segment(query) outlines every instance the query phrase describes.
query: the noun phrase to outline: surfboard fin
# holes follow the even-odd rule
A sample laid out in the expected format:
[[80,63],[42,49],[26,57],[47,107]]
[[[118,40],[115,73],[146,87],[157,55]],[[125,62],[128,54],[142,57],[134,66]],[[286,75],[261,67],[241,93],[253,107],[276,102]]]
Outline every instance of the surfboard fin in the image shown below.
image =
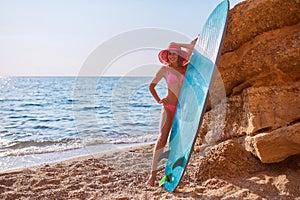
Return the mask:
[[[177,166],[183,167],[185,161],[185,157],[183,156],[176,160],[172,166],[172,170],[173,170],[177,167],[179,167]],[[172,173],[166,175],[160,180],[159,185],[160,186],[162,186],[164,183],[169,182],[170,182],[172,175]]]
[[169,182],[170,182],[170,181],[172,174],[171,173],[167,175],[166,175],[160,180],[159,184],[160,188],[164,183]]
[[179,167],[177,166],[183,167],[185,161],[185,157],[183,157],[185,156],[181,157],[175,161],[173,165],[172,166],[172,170],[173,170],[177,167]]

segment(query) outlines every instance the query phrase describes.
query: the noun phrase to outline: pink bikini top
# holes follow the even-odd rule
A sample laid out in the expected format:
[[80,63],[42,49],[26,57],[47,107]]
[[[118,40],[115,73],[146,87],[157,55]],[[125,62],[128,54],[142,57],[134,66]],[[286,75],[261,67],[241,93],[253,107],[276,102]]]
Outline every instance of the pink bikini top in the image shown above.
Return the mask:
[[167,84],[175,84],[179,83],[179,80],[182,84],[184,80],[184,75],[183,75],[179,73],[180,75],[180,81],[176,75],[171,73],[169,68],[168,70],[167,68],[167,72],[166,79]]

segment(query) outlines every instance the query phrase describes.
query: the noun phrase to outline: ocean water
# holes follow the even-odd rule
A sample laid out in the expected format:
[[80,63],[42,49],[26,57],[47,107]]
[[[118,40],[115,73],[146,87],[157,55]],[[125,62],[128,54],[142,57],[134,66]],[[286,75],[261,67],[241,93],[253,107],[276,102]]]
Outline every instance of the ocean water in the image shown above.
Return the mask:
[[[42,163],[46,161],[56,161],[55,157],[69,157],[82,155],[90,153],[91,149],[97,149],[101,152],[118,146],[131,146],[143,143],[150,143],[156,141],[161,106],[156,103],[147,88],[152,77],[36,77],[8,77],[0,79],[0,168],[4,170],[35,163]],[[165,85],[161,84],[157,86],[159,95],[165,95]]]

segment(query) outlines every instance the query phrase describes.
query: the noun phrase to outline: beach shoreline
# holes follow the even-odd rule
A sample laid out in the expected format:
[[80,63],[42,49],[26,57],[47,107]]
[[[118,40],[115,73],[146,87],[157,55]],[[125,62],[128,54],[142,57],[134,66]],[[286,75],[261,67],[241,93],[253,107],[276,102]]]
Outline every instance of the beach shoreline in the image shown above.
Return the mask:
[[124,151],[128,150],[132,148],[147,146],[154,143],[152,142],[144,142],[146,143],[118,144],[99,144],[87,146],[80,148],[70,150],[55,152],[46,153],[38,154],[31,154],[27,155],[13,156],[1,157],[0,160],[1,166],[0,170],[0,174],[13,172],[22,170],[28,168],[35,167],[39,167],[48,164],[53,164],[61,162],[67,162],[75,160],[82,160],[90,158],[100,157],[105,154],[109,154],[120,151]]

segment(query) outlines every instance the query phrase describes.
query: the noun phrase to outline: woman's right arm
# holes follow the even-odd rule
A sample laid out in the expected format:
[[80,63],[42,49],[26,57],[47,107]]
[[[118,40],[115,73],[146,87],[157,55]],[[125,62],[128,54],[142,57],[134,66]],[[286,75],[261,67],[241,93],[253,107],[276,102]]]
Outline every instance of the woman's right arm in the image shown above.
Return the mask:
[[160,103],[161,100],[156,91],[155,88],[157,84],[163,77],[163,70],[164,72],[163,66],[156,74],[152,81],[151,82],[149,86],[149,90],[152,95],[157,102]]
[[158,104],[161,100],[157,93],[155,89],[155,86],[158,84],[154,83],[151,83],[149,87],[149,89],[152,95],[157,102]]

